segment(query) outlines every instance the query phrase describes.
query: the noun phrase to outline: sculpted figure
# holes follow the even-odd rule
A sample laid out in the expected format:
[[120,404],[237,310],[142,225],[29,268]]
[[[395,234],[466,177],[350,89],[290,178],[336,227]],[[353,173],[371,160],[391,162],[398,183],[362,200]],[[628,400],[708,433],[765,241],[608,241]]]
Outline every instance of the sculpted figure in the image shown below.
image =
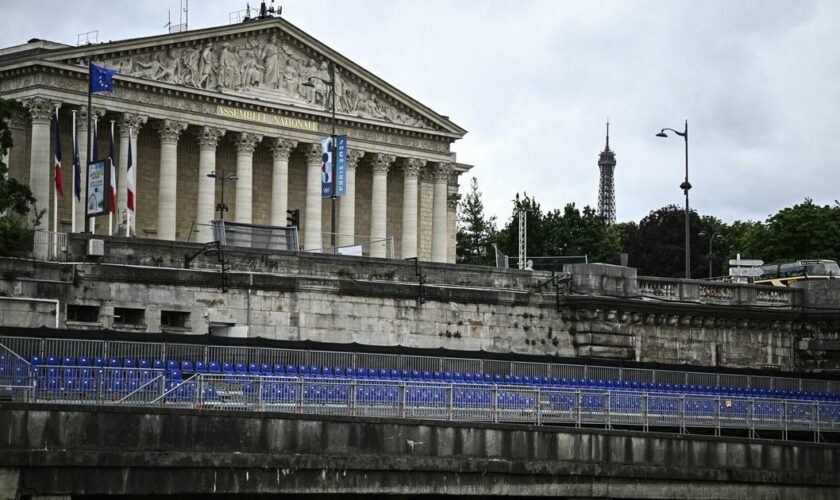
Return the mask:
[[140,59],[135,59],[133,71],[130,75],[148,79],[154,79],[154,77],[159,71],[162,66],[160,62],[155,59],[151,59],[147,61],[144,61]]
[[335,79],[336,105],[336,110],[346,113],[351,113],[355,108],[355,92],[352,91],[352,88],[345,79],[341,76],[340,68],[336,68],[334,75]]
[[320,68],[316,69],[314,77],[312,77],[310,81],[314,84],[314,103],[319,104],[326,107],[331,105],[329,93],[329,85],[328,83],[330,79],[328,63],[326,61],[322,61]]
[[197,86],[197,82],[199,77],[199,61],[201,52],[200,47],[184,49],[181,55],[181,80],[184,85]]
[[233,89],[239,87],[241,78],[240,71],[240,67],[237,55],[231,49],[229,43],[224,43],[219,57],[219,85],[224,88]]
[[257,58],[258,45],[258,41],[254,39],[246,42],[244,47],[240,52],[240,64],[241,82],[242,86],[256,86],[260,84],[263,78],[264,68]]
[[379,106],[377,98],[375,94],[370,94],[365,90],[360,98],[360,111],[363,116],[379,119],[385,119],[386,115]]
[[196,86],[203,88],[208,88],[213,70],[213,56],[212,49],[213,45],[212,42],[208,42],[202,50],[199,61],[199,74]]
[[154,76],[154,79],[169,83],[181,83],[180,76],[180,66],[181,64],[179,58],[175,56],[172,48],[171,47],[166,51],[166,56],[160,63],[157,71]]
[[284,78],[284,84],[285,88],[290,94],[295,95],[299,93],[299,89],[300,77],[298,68],[300,64],[295,60],[289,59],[285,67]]
[[279,88],[279,82],[280,72],[285,64],[285,60],[281,60],[281,52],[277,42],[277,38],[276,34],[272,34],[268,43],[263,48],[259,57],[263,62],[264,68],[263,85],[273,88]]
[[303,65],[300,72],[299,89],[299,93],[308,103],[315,103],[315,95],[314,88],[303,84],[308,82],[317,75],[317,67],[315,62],[313,59],[309,59],[309,61]]
[[352,87],[347,86],[343,94],[339,94],[339,103],[342,103],[342,111],[351,114],[357,114],[359,101],[359,91]]

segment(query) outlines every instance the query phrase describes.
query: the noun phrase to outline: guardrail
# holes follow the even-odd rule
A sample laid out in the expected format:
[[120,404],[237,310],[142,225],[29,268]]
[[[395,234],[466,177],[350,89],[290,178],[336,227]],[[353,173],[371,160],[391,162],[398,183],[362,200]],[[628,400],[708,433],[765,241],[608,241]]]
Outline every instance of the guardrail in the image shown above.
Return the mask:
[[840,403],[805,401],[592,389],[401,381],[192,373],[154,369],[22,366],[17,369],[22,378],[0,380],[0,394],[11,400],[35,403],[60,403],[251,411],[277,411],[302,414],[400,418],[478,422],[545,424],[617,426],[676,429],[682,432],[692,429],[712,429],[717,436],[725,429],[747,430],[750,437],[756,437],[758,431],[779,431],[785,439],[790,431],[813,433],[815,441],[820,439],[820,432],[840,432]]
[[67,252],[67,233],[39,230],[34,231],[33,248],[33,256],[38,259],[59,261],[65,260]]
[[178,361],[189,360],[193,365],[200,360],[208,365],[211,361],[250,364],[323,366],[353,368],[402,369],[445,373],[450,372],[493,374],[514,377],[552,377],[574,379],[680,385],[831,393],[840,394],[840,382],[834,381],[786,377],[601,366],[585,364],[549,363],[470,358],[440,357],[373,353],[286,349],[262,347],[238,347],[164,342],[166,343],[0,336],[0,355],[5,351],[27,360],[37,355],[45,361],[52,356],[62,363],[65,357],[116,359]]

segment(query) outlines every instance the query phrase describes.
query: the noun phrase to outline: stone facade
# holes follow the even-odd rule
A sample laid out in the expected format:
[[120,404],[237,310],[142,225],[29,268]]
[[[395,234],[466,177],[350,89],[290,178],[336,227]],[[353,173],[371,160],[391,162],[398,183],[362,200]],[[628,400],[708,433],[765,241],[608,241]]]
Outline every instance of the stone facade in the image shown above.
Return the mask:
[[[337,134],[347,134],[350,148],[366,155],[358,168],[354,202],[336,215],[351,220],[355,237],[342,243],[362,245],[364,254],[378,256],[384,238],[394,241],[388,255],[455,262],[455,211],[422,194],[422,183],[413,188],[418,194],[417,220],[403,217],[405,184],[416,185],[397,166],[388,170],[384,182],[374,183],[372,158],[384,155],[395,165],[410,161],[422,163],[429,171],[446,164],[454,172],[446,187],[450,196],[457,194],[457,176],[471,167],[457,162],[449,145],[467,132],[278,17],[237,25],[75,48],[39,42],[3,49],[5,59],[0,65],[0,97],[24,101],[29,112],[12,123],[15,145],[9,155],[10,175],[30,184],[41,208],[52,207],[53,193],[50,172],[55,144],[49,129],[49,115],[58,106],[63,151],[72,152],[73,114],[80,144],[86,144],[86,98],[87,60],[119,71],[114,82],[115,92],[94,95],[100,157],[106,157],[113,122],[120,137],[131,123],[133,167],[136,177],[137,212],[131,215],[131,231],[138,236],[181,241],[206,239],[209,232],[196,230],[196,224],[207,224],[208,196],[199,200],[199,188],[207,174],[200,174],[199,132],[209,127],[224,131],[214,151],[206,150],[204,158],[220,172],[236,173],[241,179],[227,184],[224,199],[233,221],[257,224],[271,224],[271,206],[282,190],[288,194],[286,207],[300,209],[306,249],[322,250],[329,241],[331,202],[321,199],[321,174],[305,156],[332,128],[329,105],[335,92]],[[112,227],[120,227],[126,217],[126,167],[129,138],[115,137],[118,164],[117,212]],[[278,140],[292,142],[287,176],[274,177],[271,147]],[[73,230],[71,195],[59,200],[59,231]],[[442,250],[433,257],[431,245],[419,244],[415,252],[402,252],[401,238],[407,233],[419,242],[436,241]],[[439,233],[433,235],[423,218],[445,221]],[[95,234],[108,234],[106,217],[94,221]],[[241,137],[256,138],[248,148],[236,149]],[[44,48],[34,59],[23,60],[28,49]],[[76,232],[83,230],[82,212],[77,208]],[[66,193],[72,192],[72,175],[65,175]],[[218,182],[214,204],[221,201],[221,186]],[[84,145],[79,154],[83,164],[88,160]],[[173,135],[169,124],[176,124],[180,133]],[[45,227],[53,216],[47,213]]]
[[[71,237],[67,264],[8,259],[0,261],[0,295],[19,300],[0,300],[0,317],[6,326],[54,326],[57,300],[60,327],[126,330],[136,332],[166,331],[202,334],[229,326],[246,327],[247,335],[272,339],[368,344],[589,358],[714,367],[767,369],[773,371],[840,369],[840,346],[830,344],[840,338],[840,308],[818,307],[824,290],[804,290],[637,277],[634,269],[595,264],[567,266],[570,274],[555,282],[549,273],[427,263],[419,266],[426,279],[424,303],[418,302],[417,270],[411,261],[310,254],[225,250],[231,270],[226,276],[227,293],[221,292],[222,277],[215,257],[201,257],[192,264],[197,270],[183,270],[184,255],[194,253],[200,245],[124,238],[105,238],[105,257],[86,258],[86,236]],[[96,307],[95,320],[77,322],[67,317],[78,306]],[[115,321],[115,307],[142,311],[132,325]],[[186,319],[180,325],[164,324],[161,318],[176,313]],[[21,298],[52,301],[21,305]]]

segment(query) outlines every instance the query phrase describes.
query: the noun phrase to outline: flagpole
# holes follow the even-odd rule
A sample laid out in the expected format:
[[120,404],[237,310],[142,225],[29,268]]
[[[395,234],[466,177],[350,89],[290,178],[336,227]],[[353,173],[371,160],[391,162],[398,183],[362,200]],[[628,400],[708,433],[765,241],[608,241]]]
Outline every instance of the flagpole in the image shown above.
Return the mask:
[[[94,133],[93,135],[96,140],[92,142],[98,142],[98,118],[93,120]],[[95,234],[96,219],[97,218],[93,217],[89,219],[90,223],[90,229],[91,233]],[[89,160],[89,165],[92,157],[93,159],[93,153],[94,149],[91,149]],[[92,148],[95,148],[98,152],[98,144],[92,144]],[[87,195],[90,196],[90,194]]]
[[[110,135],[111,147],[109,148],[110,162],[112,166],[115,160],[113,157],[114,131],[114,120],[111,120],[110,123],[111,127],[110,128],[111,137]],[[111,206],[109,211],[108,224],[108,235],[112,237],[113,223],[113,215],[115,207]],[[109,178],[110,180],[108,188],[108,195],[110,199],[111,187],[110,182],[115,182],[115,180]],[[113,167],[109,167],[112,169],[113,173]]]
[[[52,248],[53,256],[57,256],[57,244],[58,222],[58,196],[59,196],[57,183],[55,177],[55,164],[53,167],[53,185],[54,189],[53,200],[53,210],[54,214],[53,225],[53,235],[51,235],[50,240],[52,240]],[[55,113],[56,139],[60,141],[60,136],[58,132],[59,126],[58,107],[55,107]],[[56,143],[55,148],[60,149],[60,144]]]
[[[127,190],[131,187],[132,183],[131,182],[132,175],[134,174],[133,169],[129,173],[129,166],[132,162],[131,153],[131,145],[133,130],[133,128],[129,125],[128,144],[129,152],[128,159],[129,163],[126,167],[127,174],[126,185]],[[132,209],[127,206],[126,211],[126,227],[125,236],[130,238],[131,216]],[[126,198],[128,193],[126,191]]]
[[92,98],[91,67],[91,61],[89,56],[88,58],[88,71],[89,75],[88,82],[87,131],[87,139],[88,149],[86,163],[86,173],[84,182],[86,187],[84,191],[85,195],[85,199],[83,202],[85,208],[84,213],[84,233],[91,233],[90,220],[88,213],[88,199],[90,195],[87,191],[87,187],[89,183],[89,166],[92,155],[92,145],[91,134],[92,130],[91,126],[92,116]]
[[73,191],[71,194],[71,232],[76,233],[76,198],[75,194],[77,189],[76,182],[76,167],[77,145],[76,116],[76,110],[72,110],[72,131],[73,149],[72,153],[73,175]]

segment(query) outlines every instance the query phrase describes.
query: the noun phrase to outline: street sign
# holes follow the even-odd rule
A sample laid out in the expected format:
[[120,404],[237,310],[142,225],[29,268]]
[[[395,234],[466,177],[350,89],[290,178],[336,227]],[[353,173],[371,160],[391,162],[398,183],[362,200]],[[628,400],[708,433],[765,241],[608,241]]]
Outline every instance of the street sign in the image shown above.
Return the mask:
[[758,267],[764,265],[764,263],[762,260],[752,259],[730,259],[729,262],[729,266],[746,267]]
[[759,267],[730,267],[729,272],[730,276],[741,277],[758,277],[762,276],[762,269]]

